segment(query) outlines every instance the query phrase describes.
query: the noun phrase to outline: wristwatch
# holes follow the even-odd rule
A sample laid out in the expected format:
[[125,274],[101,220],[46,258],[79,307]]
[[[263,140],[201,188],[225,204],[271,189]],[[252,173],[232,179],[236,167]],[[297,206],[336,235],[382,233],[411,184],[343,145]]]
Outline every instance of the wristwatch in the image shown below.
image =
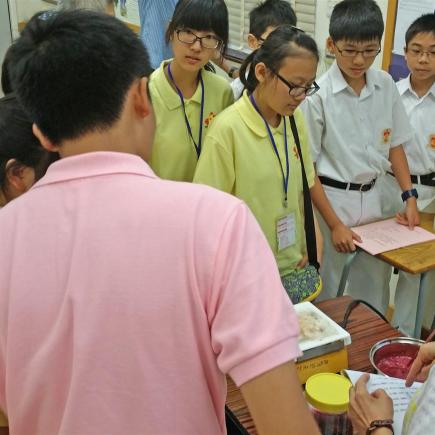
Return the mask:
[[402,192],[401,197],[403,201],[404,202],[410,198],[413,197],[418,198],[418,193],[416,189],[414,187],[413,189]]
[[238,71],[238,68],[234,66],[232,66],[228,72],[228,76],[233,79],[234,78],[233,76],[234,72]]
[[393,419],[387,419],[385,420],[375,420],[371,422],[366,432],[366,435],[370,435],[371,433],[375,431],[379,428],[387,428],[391,430],[393,435],[394,435],[393,423]]

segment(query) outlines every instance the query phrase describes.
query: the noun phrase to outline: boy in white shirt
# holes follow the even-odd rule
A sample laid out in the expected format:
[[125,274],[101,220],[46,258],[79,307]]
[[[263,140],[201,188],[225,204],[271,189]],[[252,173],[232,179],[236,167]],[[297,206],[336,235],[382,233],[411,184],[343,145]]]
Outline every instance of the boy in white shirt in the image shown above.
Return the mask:
[[[418,203],[435,200],[435,13],[421,16],[411,24],[405,35],[405,56],[410,75],[396,84],[412,126],[413,134],[412,139],[404,143],[404,149],[408,160],[413,187],[417,189],[419,196]],[[403,332],[409,335],[414,335],[417,299],[420,280],[420,275],[413,275],[400,271],[395,297],[395,308],[393,322]],[[435,272],[431,272],[426,275],[425,287],[428,299],[426,304],[429,323],[432,322],[435,310]],[[399,187],[393,175],[385,178],[386,187],[385,195],[389,197],[398,198]],[[393,204],[385,199],[384,204],[390,207],[385,210],[385,215],[393,215],[402,208],[400,201]]]
[[[381,219],[383,215],[381,204],[381,192],[379,180],[389,169],[394,172],[406,199],[406,212],[401,217],[401,223],[407,223],[411,228],[419,222],[416,201],[402,144],[411,138],[410,127],[406,113],[393,80],[387,73],[370,68],[381,49],[380,45],[384,28],[382,14],[375,0],[344,0],[334,7],[330,22],[328,48],[337,60],[319,80],[320,91],[308,99],[303,108],[305,114],[318,176],[323,186],[312,189],[312,199],[323,218],[319,223],[325,236],[324,259],[321,270],[324,286],[321,297],[330,298],[336,295],[340,279],[347,256],[339,254],[356,250],[353,241],[359,238],[348,228]],[[390,266],[361,251],[354,262],[349,275],[349,292],[353,297],[366,300],[385,312],[388,305],[389,280],[391,273]]]
[[[272,31],[281,25],[289,25],[296,26],[297,22],[297,17],[292,7],[287,1],[281,0],[266,0],[255,7],[249,14],[249,33],[247,39],[249,48],[253,51],[257,50]],[[235,100],[241,97],[244,89],[244,86],[239,77],[239,69],[235,67],[231,67],[223,58],[219,65],[233,80],[231,84],[233,91]]]

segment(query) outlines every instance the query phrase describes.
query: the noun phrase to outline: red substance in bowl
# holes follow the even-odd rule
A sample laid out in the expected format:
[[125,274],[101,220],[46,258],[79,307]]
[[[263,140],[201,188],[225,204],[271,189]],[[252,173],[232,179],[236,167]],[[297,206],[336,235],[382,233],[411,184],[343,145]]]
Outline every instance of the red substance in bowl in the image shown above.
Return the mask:
[[418,352],[420,346],[407,343],[391,343],[380,348],[374,355],[374,361],[376,366],[379,371],[388,376],[403,379],[405,379]]
[[381,371],[388,376],[402,379],[406,379],[408,373],[413,360],[413,358],[409,356],[405,355],[393,355],[382,359],[376,364],[380,371]]

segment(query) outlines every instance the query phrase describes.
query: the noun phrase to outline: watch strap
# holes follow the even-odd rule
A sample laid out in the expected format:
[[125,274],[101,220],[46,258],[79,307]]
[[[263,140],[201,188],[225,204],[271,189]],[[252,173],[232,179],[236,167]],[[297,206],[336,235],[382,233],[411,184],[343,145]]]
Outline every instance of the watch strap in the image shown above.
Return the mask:
[[379,428],[386,428],[390,429],[393,435],[394,435],[393,423],[393,419],[386,419],[384,420],[375,420],[371,422],[369,427],[367,428],[366,435],[370,435],[374,431]]
[[413,189],[402,192],[401,197],[404,203],[407,199],[408,199],[412,197],[418,198],[418,193],[416,189],[414,187]]

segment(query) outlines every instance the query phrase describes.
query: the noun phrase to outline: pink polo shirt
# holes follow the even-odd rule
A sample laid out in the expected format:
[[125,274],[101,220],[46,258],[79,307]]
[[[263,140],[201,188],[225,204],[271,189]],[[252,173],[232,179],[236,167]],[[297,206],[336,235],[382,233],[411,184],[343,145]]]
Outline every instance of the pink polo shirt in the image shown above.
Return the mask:
[[160,180],[138,156],[108,152],[86,154],[60,160],[52,165],[45,176],[27,193],[5,207],[0,213],[0,405],[8,416],[12,434],[18,435],[40,434],[111,435],[209,435],[225,434],[224,411],[227,373],[240,385],[260,374],[294,358],[299,354],[297,321],[292,306],[282,288],[274,258],[258,225],[245,205],[237,199],[208,187]]

